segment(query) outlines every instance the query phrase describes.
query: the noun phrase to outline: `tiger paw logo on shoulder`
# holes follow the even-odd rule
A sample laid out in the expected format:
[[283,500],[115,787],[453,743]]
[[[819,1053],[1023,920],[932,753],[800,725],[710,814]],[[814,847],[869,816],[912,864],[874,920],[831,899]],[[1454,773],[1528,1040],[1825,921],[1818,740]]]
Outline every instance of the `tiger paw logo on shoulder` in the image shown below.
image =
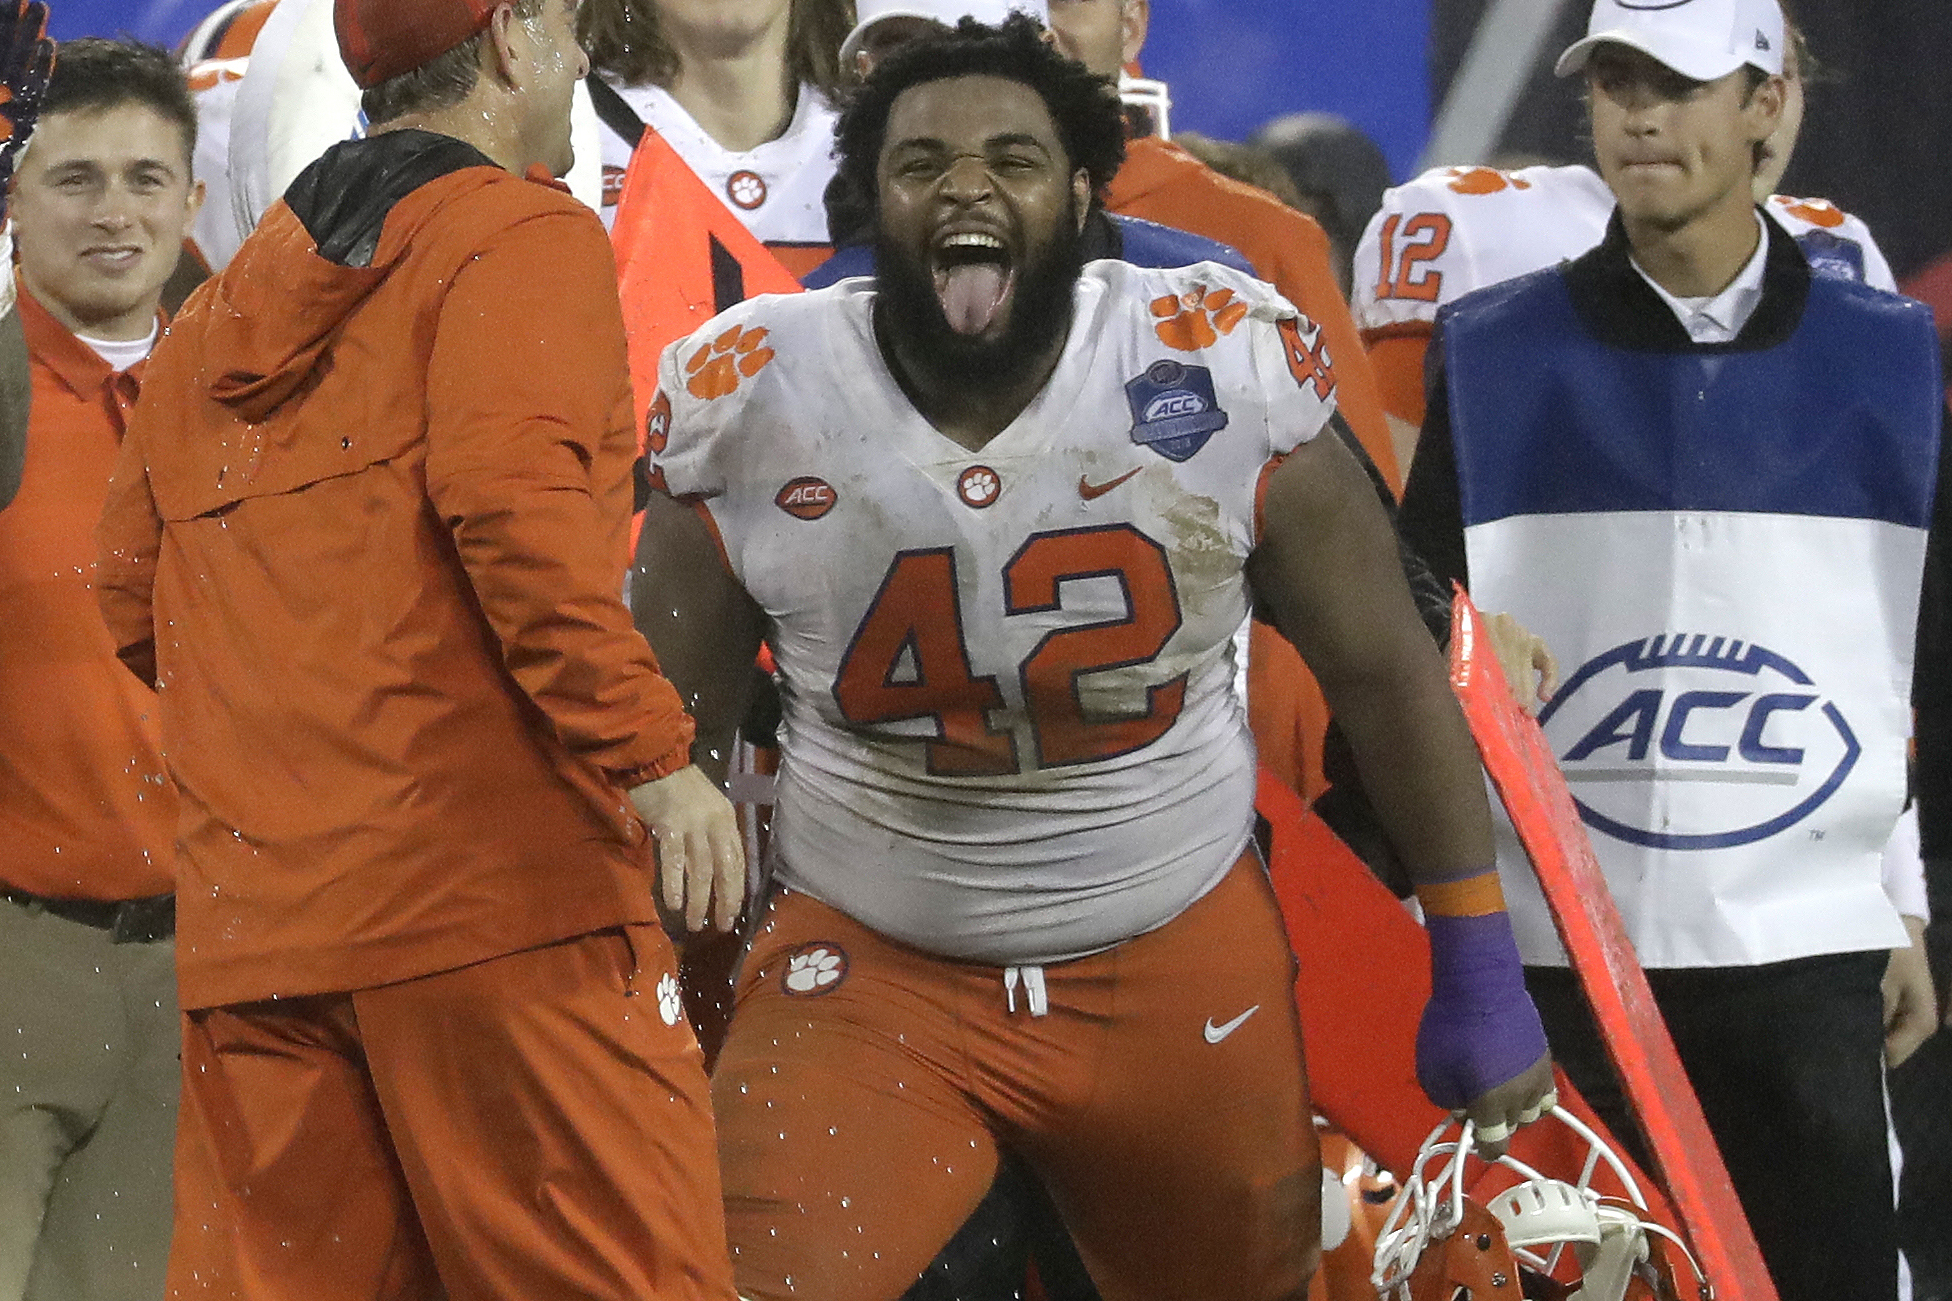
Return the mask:
[[1249,305],[1238,300],[1233,290],[1224,288],[1209,292],[1204,284],[1197,284],[1182,294],[1161,296],[1150,303],[1150,311],[1157,320],[1155,332],[1160,341],[1179,351],[1196,351],[1213,345],[1220,337],[1231,334],[1249,314]]
[[687,393],[702,400],[714,400],[734,393],[742,380],[757,375],[775,356],[774,350],[764,345],[770,333],[764,326],[745,329],[735,325],[695,351],[685,364]]

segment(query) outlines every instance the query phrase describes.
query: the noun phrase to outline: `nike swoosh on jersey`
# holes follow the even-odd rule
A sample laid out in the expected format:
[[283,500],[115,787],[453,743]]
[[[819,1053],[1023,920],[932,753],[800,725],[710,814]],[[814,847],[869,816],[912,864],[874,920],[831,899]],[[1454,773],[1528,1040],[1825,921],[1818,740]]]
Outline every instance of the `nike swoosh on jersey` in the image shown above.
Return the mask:
[[1093,500],[1111,491],[1136,475],[1144,467],[1135,467],[1125,473],[1105,483],[1094,485],[1089,483],[1086,477],[1081,475],[1078,486],[1079,496],[1086,501]]
[[1229,1036],[1259,1010],[1260,1005],[1254,1005],[1236,1017],[1216,1027],[1211,1018],[1206,1021],[1203,1031],[1205,1041],[1210,1044],[1218,1044]]

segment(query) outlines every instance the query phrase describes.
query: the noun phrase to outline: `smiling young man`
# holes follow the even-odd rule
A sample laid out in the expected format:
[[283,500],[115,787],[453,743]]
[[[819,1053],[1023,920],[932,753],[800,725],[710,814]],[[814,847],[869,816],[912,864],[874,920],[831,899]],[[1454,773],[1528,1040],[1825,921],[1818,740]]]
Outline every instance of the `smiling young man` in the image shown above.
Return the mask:
[[201,196],[190,175],[196,116],[184,78],[165,52],[130,43],[88,39],[65,43],[31,147],[21,157],[9,205],[20,256],[17,312],[25,331],[35,395],[20,496],[0,514],[0,877],[0,1016],[18,1042],[0,1061],[0,1298],[160,1297],[170,1224],[170,1157],[177,1101],[177,1020],[170,923],[176,802],[164,773],[153,694],[122,669],[95,605],[93,530],[159,323],[160,293]]
[[[1937,699],[1952,647],[1914,644],[1928,533],[1945,528],[1937,342],[1921,305],[1813,269],[1796,240],[1757,208],[1751,179],[1783,116],[1785,24],[1776,0],[1700,0],[1658,7],[1599,0],[1587,35],[1560,58],[1562,75],[1585,75],[1597,164],[1617,203],[1603,243],[1579,259],[1467,296],[1437,316],[1426,425],[1401,516],[1406,534],[1437,570],[1544,638],[1569,673],[1539,716],[1579,803],[1605,874],[1783,1298],[1890,1300],[1896,1293],[1895,1237],[1880,1080],[1883,968],[1906,934],[1882,885],[1880,859],[1904,800],[1912,698]],[[1501,856],[1531,987],[1567,1073],[1623,1137],[1636,1132],[1527,868],[1509,840]]]
[[883,61],[842,120],[841,165],[876,202],[878,278],[741,306],[665,352],[651,436],[658,496],[647,515],[633,608],[677,684],[699,703],[701,764],[731,731],[752,650],[766,636],[779,663],[785,718],[774,839],[776,867],[714,1078],[730,1240],[744,1297],[884,1301],[902,1294],[989,1188],[1003,1145],[1025,1157],[1049,1185],[1106,1298],[1301,1298],[1314,1263],[1320,1183],[1292,992],[1293,960],[1252,838],[1255,753],[1233,686],[1233,634],[1257,599],[1310,655],[1374,780],[1435,918],[1435,995],[1426,1013],[1419,1070],[1433,1096],[1500,1130],[1535,1116],[1551,1080],[1494,883],[1488,814],[1472,745],[1400,572],[1395,540],[1367,476],[1341,442],[1320,331],[1261,283],[1211,264],[1164,271],[1078,258],[1081,219],[1122,155],[1123,117],[1111,85],[1053,51],[1021,16],[996,29],[970,23]]
[[673,1298],[730,1301],[707,1086],[654,897],[659,866],[668,902],[694,929],[737,916],[745,871],[730,805],[687,760],[692,726],[621,602],[635,442],[613,261],[599,220],[554,182],[571,165],[570,98],[587,62],[575,39],[575,0],[337,0],[338,42],[374,128],[303,171],[222,273],[195,293],[158,350],[103,513],[98,594],[117,648],[155,696],[183,812],[177,831],[184,1094],[169,1282],[176,1295],[217,1298]]

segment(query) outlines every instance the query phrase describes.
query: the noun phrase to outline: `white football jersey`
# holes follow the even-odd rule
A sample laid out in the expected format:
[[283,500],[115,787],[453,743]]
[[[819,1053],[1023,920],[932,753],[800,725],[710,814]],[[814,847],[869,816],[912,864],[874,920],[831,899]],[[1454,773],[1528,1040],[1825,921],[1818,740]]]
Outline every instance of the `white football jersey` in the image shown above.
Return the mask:
[[198,116],[198,133],[193,158],[193,175],[207,186],[205,200],[192,225],[191,237],[206,265],[216,271],[226,266],[243,240],[233,215],[228,183],[231,128],[237,99],[247,61],[242,59],[208,60],[190,70],[192,93]]
[[814,293],[749,300],[664,352],[650,425],[655,480],[675,496],[703,501],[732,572],[768,615],[785,711],[773,841],[779,878],[903,942],[953,958],[1004,964],[1055,961],[1101,950],[1170,921],[1222,878],[1250,838],[1256,755],[1234,687],[1233,638],[1249,610],[1243,565],[1255,540],[1257,488],[1267,465],[1319,434],[1334,411],[1332,368],[1318,330],[1267,285],[1210,263],[1164,271],[1104,260],[1088,266],[1076,289],[1074,322],[1053,378],[1015,421],[977,452],[963,448],[922,419],[895,382],[873,337],[874,282],[857,278]]
[[[814,87],[802,85],[793,117],[783,135],[747,151],[731,151],[718,144],[667,91],[654,85],[626,85],[604,77],[639,118],[658,132],[709,188],[722,199],[756,238],[766,245],[826,247],[829,241],[823,194],[837,167],[833,157],[836,111]],[[601,134],[606,198],[601,212],[607,228],[614,223],[616,199],[635,144],[605,126]]]
[[[1359,329],[1370,339],[1396,332],[1428,332],[1440,307],[1476,290],[1580,256],[1601,242],[1616,201],[1603,180],[1591,167],[1538,167],[1507,171],[1478,167],[1437,168],[1386,192],[1382,207],[1369,223],[1354,257],[1352,308]],[[1766,200],[1765,210],[1797,239],[1817,273],[1862,280],[1876,288],[1897,292],[1893,273],[1864,223],[1823,200],[1803,200],[1777,195]]]

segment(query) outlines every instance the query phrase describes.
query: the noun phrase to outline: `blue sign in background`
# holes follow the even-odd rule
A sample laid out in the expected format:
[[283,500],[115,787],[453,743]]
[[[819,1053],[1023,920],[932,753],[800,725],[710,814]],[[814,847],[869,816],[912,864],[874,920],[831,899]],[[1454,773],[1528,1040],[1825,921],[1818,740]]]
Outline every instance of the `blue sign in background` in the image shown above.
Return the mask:
[[[1325,110],[1346,116],[1378,140],[1399,179],[1409,174],[1429,127],[1428,57],[1431,0],[1375,0],[1336,5],[1317,0],[1155,0],[1144,62],[1147,73],[1171,83],[1176,127],[1239,140],[1270,118],[1292,111]],[[56,38],[126,33],[173,47],[218,0],[49,0]]]

